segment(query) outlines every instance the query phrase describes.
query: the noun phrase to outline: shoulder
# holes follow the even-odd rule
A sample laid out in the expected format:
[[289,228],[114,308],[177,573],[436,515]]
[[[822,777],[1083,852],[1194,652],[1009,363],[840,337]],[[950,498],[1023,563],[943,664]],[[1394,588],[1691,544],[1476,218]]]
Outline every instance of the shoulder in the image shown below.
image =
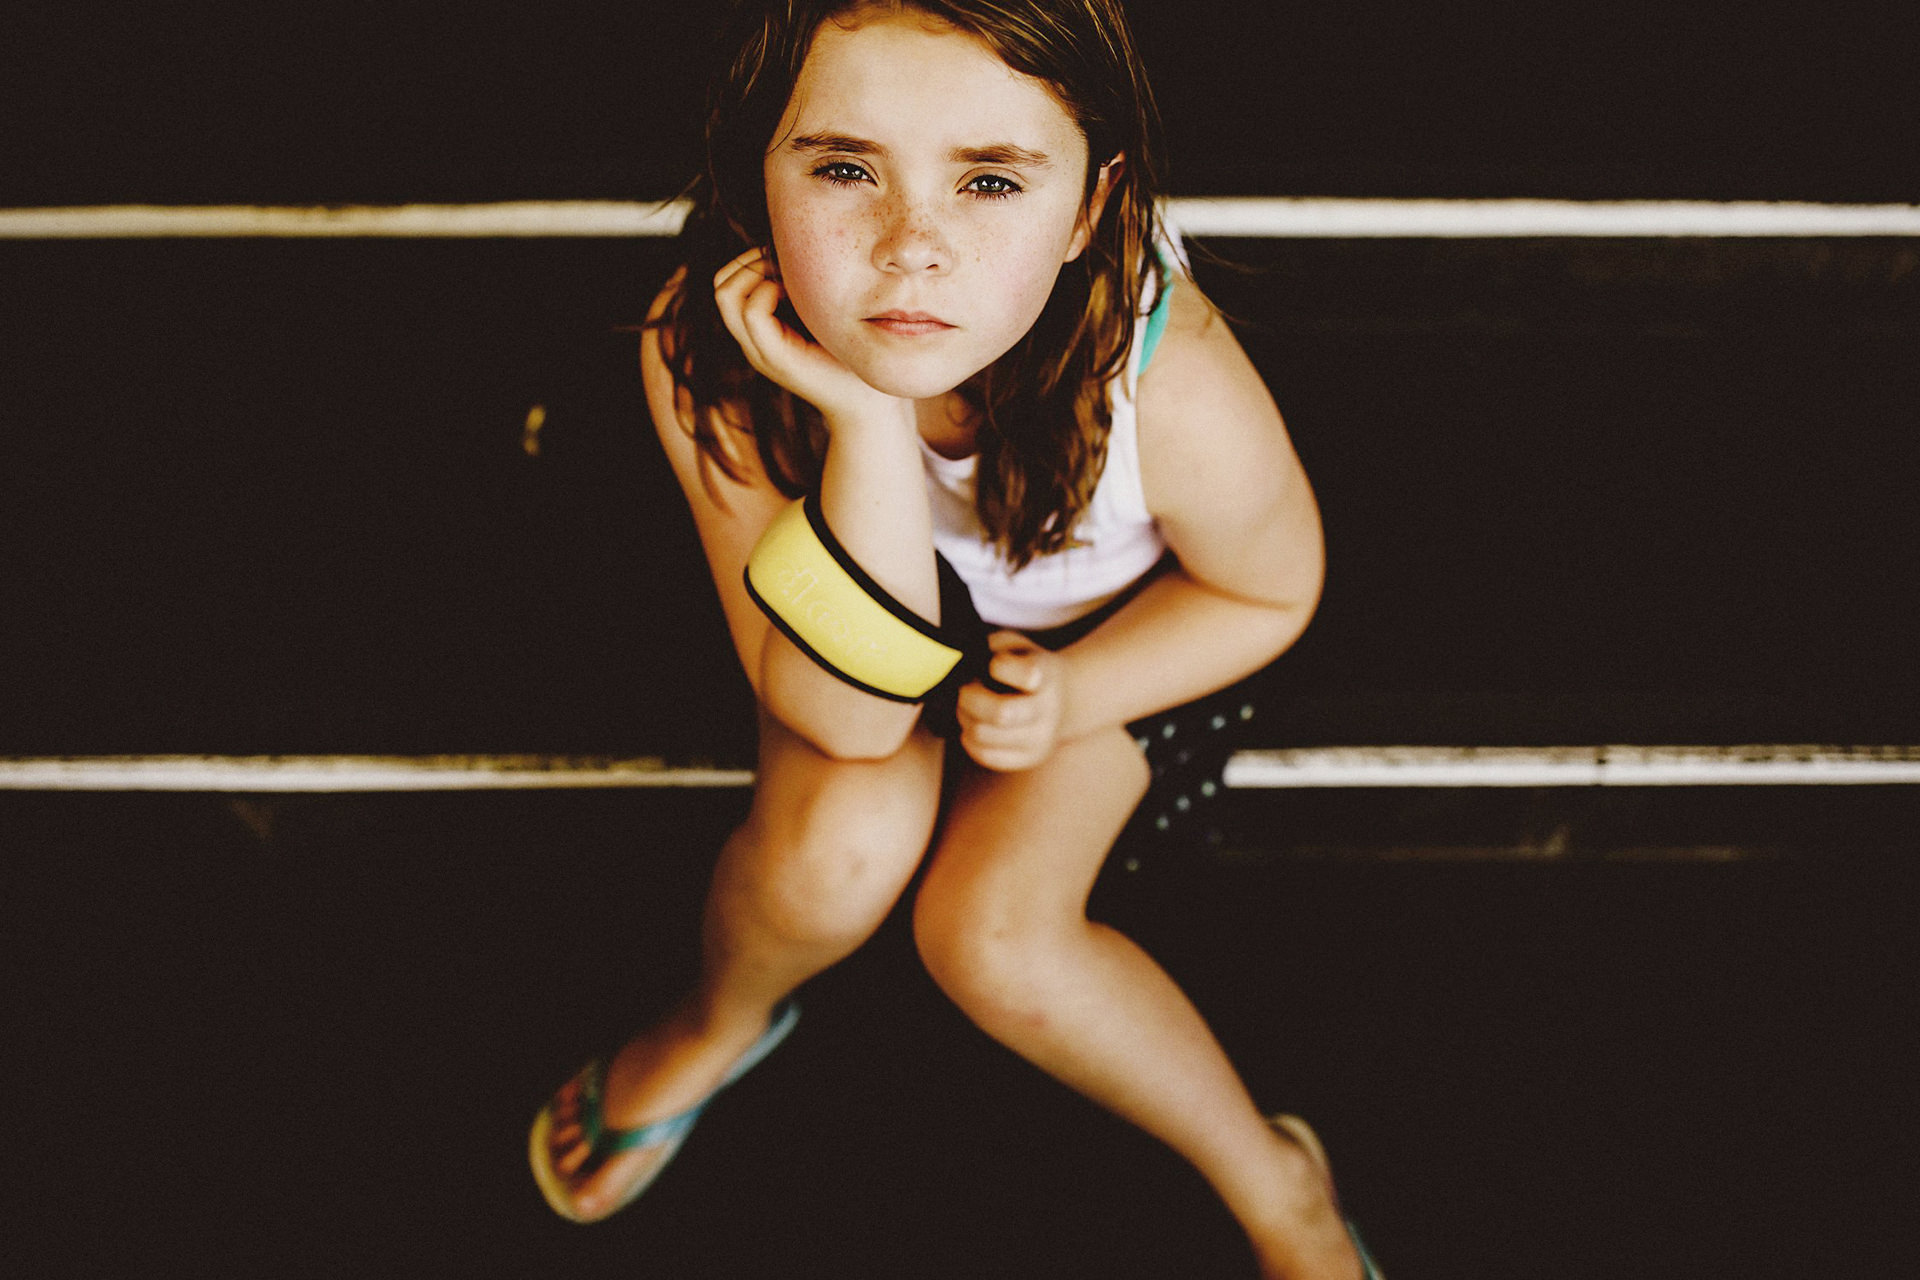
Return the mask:
[[1316,562],[1320,553],[1318,509],[1274,398],[1224,318],[1191,280],[1181,275],[1173,285],[1166,325],[1150,365],[1141,375],[1136,396],[1142,484],[1148,507],[1184,566],[1221,588],[1260,597],[1261,560],[1276,557]]
[[1278,408],[1263,381],[1222,316],[1190,278],[1179,276],[1172,285],[1166,323],[1150,363],[1140,376],[1136,397],[1143,475],[1149,507],[1156,516],[1177,515],[1197,493],[1211,503],[1225,497],[1218,487],[1239,475],[1253,481],[1282,469],[1292,452]]

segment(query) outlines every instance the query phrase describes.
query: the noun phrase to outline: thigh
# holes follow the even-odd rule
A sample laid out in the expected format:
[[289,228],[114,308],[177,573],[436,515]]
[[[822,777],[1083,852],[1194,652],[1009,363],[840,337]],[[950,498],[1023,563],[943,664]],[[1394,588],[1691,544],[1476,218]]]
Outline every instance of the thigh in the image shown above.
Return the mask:
[[1145,791],[1150,773],[1138,744],[1124,729],[1114,728],[1063,744],[1046,760],[1030,770],[996,773],[967,764],[956,782],[951,808],[927,873],[923,896],[945,897],[1016,914],[1080,915],[1105,857]]

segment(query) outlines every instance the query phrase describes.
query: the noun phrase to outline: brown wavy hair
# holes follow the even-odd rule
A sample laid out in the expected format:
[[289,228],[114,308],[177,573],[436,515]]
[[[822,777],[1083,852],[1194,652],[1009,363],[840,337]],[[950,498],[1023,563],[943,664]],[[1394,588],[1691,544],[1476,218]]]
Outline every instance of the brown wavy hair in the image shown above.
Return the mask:
[[1070,545],[1073,524],[1086,510],[1104,464],[1111,421],[1110,383],[1125,367],[1147,272],[1164,288],[1164,268],[1156,253],[1160,120],[1118,0],[738,0],[729,6],[706,107],[706,168],[683,193],[692,209],[679,238],[686,274],[657,321],[668,366],[692,402],[692,434],[707,458],[734,481],[742,476],[719,439],[722,430],[750,428],[766,472],[780,490],[793,497],[818,487],[827,443],[824,426],[815,408],[752,371],[722,322],[708,280],[745,249],[772,243],[762,165],[817,29],[830,19],[874,12],[920,12],[982,40],[1012,69],[1047,83],[1087,138],[1089,153],[1084,198],[1092,197],[1103,161],[1121,153],[1126,158],[1085,251],[1063,268],[1052,295],[1027,336],[959,390],[979,415],[977,505],[983,525],[1015,568]]

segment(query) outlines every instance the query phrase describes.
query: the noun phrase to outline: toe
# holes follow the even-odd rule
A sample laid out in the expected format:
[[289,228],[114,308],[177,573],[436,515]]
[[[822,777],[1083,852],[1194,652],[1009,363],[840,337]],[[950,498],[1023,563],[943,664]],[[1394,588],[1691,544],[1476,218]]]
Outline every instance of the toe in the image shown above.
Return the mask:
[[614,1156],[572,1188],[572,1197],[577,1211],[584,1217],[597,1217],[612,1210],[618,1196],[622,1195],[639,1180],[645,1179],[665,1154],[659,1147],[647,1147]]
[[566,1131],[556,1130],[549,1141],[549,1154],[552,1165],[562,1176],[571,1178],[586,1160],[589,1150],[578,1127],[573,1125]]

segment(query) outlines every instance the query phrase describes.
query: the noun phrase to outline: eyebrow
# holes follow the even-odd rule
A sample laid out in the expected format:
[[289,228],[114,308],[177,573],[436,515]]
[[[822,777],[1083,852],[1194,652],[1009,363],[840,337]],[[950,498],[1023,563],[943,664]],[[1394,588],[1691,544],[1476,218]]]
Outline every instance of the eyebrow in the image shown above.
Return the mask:
[[997,143],[981,147],[956,149],[951,155],[956,162],[984,164],[1001,164],[1028,167],[1044,167],[1052,163],[1047,155],[1009,143]]
[[[1001,164],[1031,168],[1048,167],[1052,161],[1046,154],[1013,144],[1003,142],[971,147],[956,148],[948,154],[953,162],[972,164]],[[788,149],[797,152],[836,152],[853,155],[883,154],[886,149],[873,141],[840,134],[816,133],[795,136],[788,143]]]

